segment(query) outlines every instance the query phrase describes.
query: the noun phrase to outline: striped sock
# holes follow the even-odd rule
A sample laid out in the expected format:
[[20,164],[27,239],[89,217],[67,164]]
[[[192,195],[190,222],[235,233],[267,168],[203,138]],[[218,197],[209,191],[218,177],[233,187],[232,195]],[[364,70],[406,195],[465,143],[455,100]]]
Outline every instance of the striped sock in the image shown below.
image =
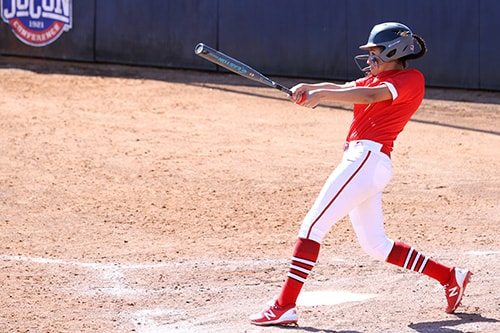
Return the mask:
[[418,272],[426,275],[438,281],[443,285],[448,282],[450,277],[452,268],[446,266],[439,263],[438,262],[423,255],[418,251],[408,245],[401,242],[395,242],[393,247],[386,261],[397,266]]
[[277,304],[281,306],[285,306],[289,304],[295,304],[303,285],[315,264],[319,254],[320,244],[312,240],[299,238],[296,243],[293,254],[288,274],[280,294],[277,300]]

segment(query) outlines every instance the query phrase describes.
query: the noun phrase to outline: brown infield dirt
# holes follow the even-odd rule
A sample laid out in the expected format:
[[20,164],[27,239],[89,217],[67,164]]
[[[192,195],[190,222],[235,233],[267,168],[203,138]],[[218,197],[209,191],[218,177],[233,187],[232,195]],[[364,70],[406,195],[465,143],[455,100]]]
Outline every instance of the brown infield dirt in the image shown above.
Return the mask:
[[[430,333],[500,332],[500,92],[427,89],[425,101],[397,141],[393,155],[394,175],[383,195],[387,234],[393,239],[404,241],[423,253],[446,264],[469,268],[474,274],[461,307],[452,315],[444,313],[445,299],[442,287],[426,276],[371,259],[360,248],[347,217],[334,226],[324,241],[318,263],[305,285],[298,307],[300,327],[261,327],[249,325],[248,318],[278,294],[285,277],[299,225],[331,171],[341,159],[343,142],[352,116],[351,105],[331,103],[309,110],[293,104],[280,92],[230,74],[0,57],[0,287],[0,332],[317,332],[340,333],[405,332]],[[290,86],[305,79],[282,78],[277,80]]]

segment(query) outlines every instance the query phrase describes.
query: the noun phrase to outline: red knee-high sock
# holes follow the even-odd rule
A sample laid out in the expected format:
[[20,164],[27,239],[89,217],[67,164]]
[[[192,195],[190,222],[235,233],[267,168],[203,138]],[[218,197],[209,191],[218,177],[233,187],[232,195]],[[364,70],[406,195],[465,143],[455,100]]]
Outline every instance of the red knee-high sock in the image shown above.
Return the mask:
[[281,292],[277,300],[277,304],[281,306],[285,306],[289,304],[295,304],[299,294],[305,281],[315,264],[319,254],[320,248],[320,244],[312,240],[299,238],[296,243],[293,254],[289,271]]
[[391,251],[386,260],[388,262],[395,265],[411,270],[422,273],[438,281],[443,285],[449,281],[452,268],[439,263],[432,259],[428,258],[408,245],[401,242],[395,242],[395,243]]

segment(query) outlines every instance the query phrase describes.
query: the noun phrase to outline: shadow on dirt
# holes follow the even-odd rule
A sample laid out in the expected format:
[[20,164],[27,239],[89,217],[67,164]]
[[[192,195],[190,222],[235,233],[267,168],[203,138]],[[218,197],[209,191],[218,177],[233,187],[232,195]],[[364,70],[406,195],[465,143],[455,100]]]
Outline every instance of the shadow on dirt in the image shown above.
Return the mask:
[[[278,92],[276,96],[272,96],[256,93],[252,93],[247,91],[243,92],[240,89],[217,86],[217,84],[203,83],[192,83],[192,85],[195,85],[209,89],[217,90],[227,92],[243,94],[247,95],[261,98],[274,99],[286,99],[286,95],[281,96]],[[442,122],[430,121],[419,119],[411,119],[410,122],[412,122],[430,125],[437,126],[452,128],[467,131],[476,132],[495,135],[496,136],[500,136],[500,131],[484,129],[475,128],[471,127],[452,124],[447,124]],[[342,104],[337,104],[333,106],[323,106],[333,108],[337,110],[341,110],[345,111],[352,112],[352,106],[347,107]]]
[[[470,332],[469,330],[465,331],[459,328],[452,328],[462,325],[474,323],[500,323],[500,320],[493,318],[484,317],[479,314],[454,314],[458,318],[439,321],[413,323],[407,326],[419,333],[465,333]],[[369,332],[364,332],[348,330],[340,330],[324,329],[315,327],[293,326],[279,326],[285,332],[298,332],[325,333],[367,333]]]
[[415,323],[408,325],[409,328],[413,329],[417,332],[422,333],[467,333],[459,328],[453,328],[453,327],[466,324],[475,323],[499,323],[500,320],[493,318],[488,318],[484,317],[479,314],[456,314],[457,319],[452,319],[440,321],[427,322]]
[[[266,87],[261,84],[252,81],[226,71],[220,72],[214,72],[165,68],[136,66],[119,64],[76,62],[23,57],[4,56],[0,55],[0,68],[12,68],[32,71],[36,73],[49,75],[54,74],[108,77],[163,81],[203,87],[210,89],[249,95],[272,99],[287,99],[286,95],[279,92],[273,95],[268,95],[243,91],[237,87]],[[427,89],[425,98],[476,103],[488,103],[500,105],[500,93],[496,91],[488,91],[432,88],[434,89]],[[495,129],[482,129],[440,122],[413,119],[409,121],[439,126],[500,136],[500,132]],[[289,78],[279,77],[279,82],[287,87],[291,87],[300,82],[318,82],[318,80],[309,80],[302,78]],[[343,104],[336,104],[332,106],[325,106],[352,112],[352,106],[347,107]],[[460,97],[457,101],[457,92]]]
[[301,332],[322,333],[362,333],[364,332],[354,331],[342,331],[327,329],[323,329],[314,327],[294,326],[282,326],[279,328],[283,328],[283,332]]

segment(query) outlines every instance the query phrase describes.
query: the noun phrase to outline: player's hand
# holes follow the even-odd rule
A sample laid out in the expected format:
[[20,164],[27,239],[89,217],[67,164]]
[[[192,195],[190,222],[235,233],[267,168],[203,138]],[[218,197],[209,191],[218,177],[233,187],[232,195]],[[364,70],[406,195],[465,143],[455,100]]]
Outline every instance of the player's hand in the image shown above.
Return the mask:
[[302,106],[311,108],[315,108],[319,102],[318,98],[315,95],[313,90],[311,90],[315,88],[313,86],[305,84],[299,84],[291,88],[292,94],[290,97],[291,101],[297,104]]
[[292,94],[290,97],[290,100],[295,103],[301,105],[307,98],[307,91],[312,88],[308,85],[303,83],[300,83],[291,88]]

